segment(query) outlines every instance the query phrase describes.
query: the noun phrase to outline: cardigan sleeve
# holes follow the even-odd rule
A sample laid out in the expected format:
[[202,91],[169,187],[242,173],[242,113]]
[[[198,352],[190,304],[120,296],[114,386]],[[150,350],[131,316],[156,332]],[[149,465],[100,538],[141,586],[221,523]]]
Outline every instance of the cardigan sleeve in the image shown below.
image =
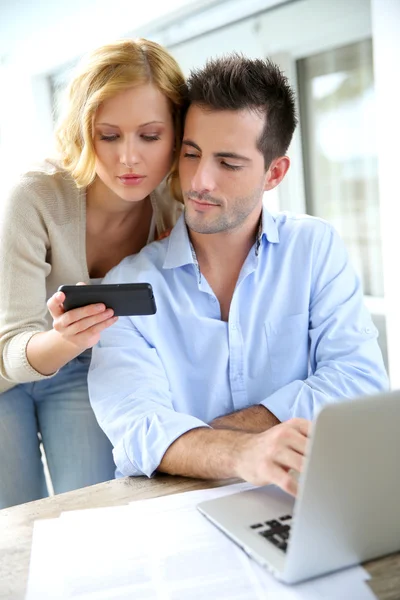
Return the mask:
[[14,383],[21,383],[48,378],[38,372],[29,364],[26,354],[27,344],[33,335],[48,329],[46,297],[46,278],[52,268],[47,259],[50,253],[48,232],[42,182],[25,175],[1,202],[0,225],[0,376]]

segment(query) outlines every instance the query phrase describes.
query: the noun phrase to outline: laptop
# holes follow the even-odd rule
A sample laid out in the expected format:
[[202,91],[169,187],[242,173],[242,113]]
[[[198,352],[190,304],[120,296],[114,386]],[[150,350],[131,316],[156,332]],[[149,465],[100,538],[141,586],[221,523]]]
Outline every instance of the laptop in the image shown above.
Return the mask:
[[400,550],[400,391],[327,405],[321,410],[314,423],[304,471],[299,480],[299,492],[296,500],[272,484],[200,503],[197,508],[211,521],[243,549],[246,553],[280,580],[292,584]]

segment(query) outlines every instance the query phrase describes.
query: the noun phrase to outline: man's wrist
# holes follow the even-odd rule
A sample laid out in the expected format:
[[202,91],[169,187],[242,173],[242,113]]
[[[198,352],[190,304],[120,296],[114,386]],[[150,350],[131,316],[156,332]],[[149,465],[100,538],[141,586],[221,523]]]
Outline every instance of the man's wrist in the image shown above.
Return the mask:
[[232,470],[232,477],[243,478],[243,461],[245,452],[247,446],[256,434],[246,432],[234,431],[232,437],[232,444],[229,450],[229,455],[231,463],[230,467]]

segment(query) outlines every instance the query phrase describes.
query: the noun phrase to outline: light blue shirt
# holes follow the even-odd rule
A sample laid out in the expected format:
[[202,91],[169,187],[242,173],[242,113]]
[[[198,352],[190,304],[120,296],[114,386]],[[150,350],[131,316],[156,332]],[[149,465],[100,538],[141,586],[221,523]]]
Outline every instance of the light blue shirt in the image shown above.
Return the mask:
[[242,268],[231,302],[228,322],[222,322],[218,300],[199,269],[182,216],[168,238],[145,247],[140,254],[125,259],[105,277],[104,283],[147,282],[152,283],[158,311],[154,316],[119,318],[118,322],[102,333],[100,343],[94,348],[89,378],[90,398],[99,423],[113,443],[118,475],[153,475],[171,443],[190,429],[207,426],[214,418],[261,403],[282,421],[295,417],[312,419],[325,403],[377,392],[387,388],[388,382],[377,340],[377,332],[364,306],[360,283],[349,263],[343,243],[333,228],[320,219],[283,213],[273,216],[264,208],[259,235]]

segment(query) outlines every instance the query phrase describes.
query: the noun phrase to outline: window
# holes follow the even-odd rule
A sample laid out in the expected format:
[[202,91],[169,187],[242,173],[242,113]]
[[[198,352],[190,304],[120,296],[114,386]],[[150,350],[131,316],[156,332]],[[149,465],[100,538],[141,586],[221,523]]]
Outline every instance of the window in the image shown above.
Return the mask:
[[352,262],[360,277],[367,303],[379,332],[379,343],[387,366],[386,320],[383,305],[383,284],[376,139],[375,134],[375,108],[372,45],[371,39],[317,54],[297,61],[297,71],[299,91],[307,213],[323,218],[333,224],[345,242]]
[[378,191],[377,156],[375,133],[374,85],[371,41],[367,40],[298,60],[298,74],[307,206],[307,213],[326,219],[335,226],[345,243],[353,263],[362,281],[364,292],[368,296],[383,297],[383,291],[380,222]]

